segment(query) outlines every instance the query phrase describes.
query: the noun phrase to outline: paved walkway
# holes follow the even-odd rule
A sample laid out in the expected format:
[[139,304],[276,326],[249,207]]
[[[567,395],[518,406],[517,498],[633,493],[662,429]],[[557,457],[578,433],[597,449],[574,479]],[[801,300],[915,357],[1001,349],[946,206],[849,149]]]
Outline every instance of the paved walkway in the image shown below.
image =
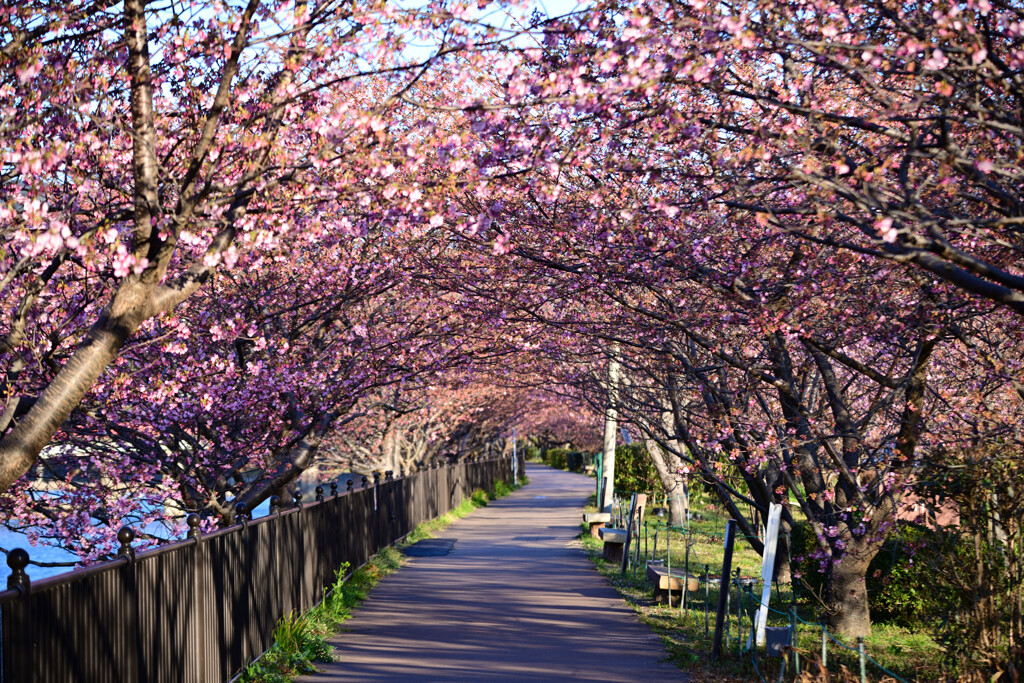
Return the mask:
[[572,542],[578,533],[581,507],[595,485],[591,478],[530,464],[527,469],[531,484],[449,526],[439,537],[455,542],[447,555],[412,558],[407,566],[381,581],[340,634],[331,640],[340,662],[321,665],[323,673],[298,679],[304,683],[330,683],[336,681],[678,681],[686,678],[674,665],[661,661],[666,656],[659,639],[642,623]]

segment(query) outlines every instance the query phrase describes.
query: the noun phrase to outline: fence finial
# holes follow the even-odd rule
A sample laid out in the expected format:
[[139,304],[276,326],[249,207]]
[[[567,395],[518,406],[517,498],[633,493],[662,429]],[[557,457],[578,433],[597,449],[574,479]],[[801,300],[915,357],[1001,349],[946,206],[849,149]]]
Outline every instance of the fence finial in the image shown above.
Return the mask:
[[374,482],[374,486],[375,486],[379,485],[381,476],[380,472],[374,472],[373,474]]
[[23,595],[27,595],[30,590],[30,579],[24,569],[29,564],[29,555],[27,551],[21,548],[15,548],[8,553],[7,560],[7,565],[11,568],[12,572],[8,578],[7,585],[7,589],[17,589],[21,591]]
[[269,500],[270,508],[270,514],[280,514],[281,510],[281,503],[282,501],[280,495],[272,495]]
[[315,489],[316,496],[316,501],[321,503],[325,500],[323,495],[324,489],[322,485],[317,485]]
[[189,529],[187,533],[187,538],[193,538],[197,540],[201,539],[201,533],[200,529],[201,519],[197,513],[193,512],[187,515],[186,522]]
[[337,481],[332,481],[330,485],[332,497],[336,497],[338,494],[338,486]]
[[131,527],[127,526],[122,526],[117,535],[117,539],[121,543],[117,553],[117,557],[123,557],[127,559],[132,563],[135,559],[135,553],[131,546],[131,542],[135,539],[135,533]]
[[248,518],[248,511],[247,507],[244,502],[239,502],[234,506],[235,518],[235,523],[245,524]]
[[353,490],[353,480],[348,478],[347,483],[347,491],[350,492]]
[[361,478],[362,488],[366,488],[368,484],[368,479],[364,474]]
[[393,479],[393,474],[394,474],[393,470],[387,470],[385,473],[385,479],[389,481]]
[[301,508],[302,506],[301,499],[302,501],[303,494],[300,488],[296,487],[293,493],[293,498],[297,508],[298,507]]

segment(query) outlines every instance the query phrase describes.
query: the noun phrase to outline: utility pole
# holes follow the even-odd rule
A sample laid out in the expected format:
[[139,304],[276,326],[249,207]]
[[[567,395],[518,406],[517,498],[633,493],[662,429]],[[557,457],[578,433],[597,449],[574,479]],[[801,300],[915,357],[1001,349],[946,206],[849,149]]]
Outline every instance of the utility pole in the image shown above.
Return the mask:
[[518,473],[517,443],[516,428],[514,425],[513,430],[513,457],[512,466],[513,486],[517,485],[519,480]]
[[602,499],[599,504],[601,512],[611,513],[614,490],[614,484],[618,393],[620,378],[620,365],[618,360],[619,348],[618,343],[612,343],[610,350],[608,369],[608,391],[605,418],[602,472]]

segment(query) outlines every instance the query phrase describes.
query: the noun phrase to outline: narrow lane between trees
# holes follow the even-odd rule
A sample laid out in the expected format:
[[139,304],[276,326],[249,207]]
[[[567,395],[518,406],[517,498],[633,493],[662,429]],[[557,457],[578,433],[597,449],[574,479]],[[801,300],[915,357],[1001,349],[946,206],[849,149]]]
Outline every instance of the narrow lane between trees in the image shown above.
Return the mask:
[[643,624],[591,565],[576,542],[582,505],[593,489],[593,479],[531,463],[527,465],[531,484],[451,525],[430,548],[377,586],[353,618],[345,623],[346,631],[332,638],[338,662],[322,665],[322,673],[297,679],[304,683],[330,683],[336,681],[447,681],[460,680],[549,681],[572,680],[607,681],[685,681],[686,675],[667,661],[659,638]]

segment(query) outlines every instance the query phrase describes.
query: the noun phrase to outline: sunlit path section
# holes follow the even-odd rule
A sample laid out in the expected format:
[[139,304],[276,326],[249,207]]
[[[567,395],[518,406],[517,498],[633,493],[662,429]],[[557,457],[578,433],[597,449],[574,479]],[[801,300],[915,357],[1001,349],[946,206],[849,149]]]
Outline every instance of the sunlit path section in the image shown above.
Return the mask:
[[[454,542],[448,554],[411,558],[408,565],[382,581],[333,642],[339,662],[322,665],[323,673],[298,679],[307,683],[338,681],[447,681],[458,680],[547,681],[570,680],[609,681],[685,681],[685,675],[667,661],[659,639],[643,624],[598,573],[573,541],[578,533],[581,506],[593,489],[593,479],[531,463],[527,470],[532,484],[448,527],[439,537]],[[437,544],[438,552],[444,552],[445,544]]]

